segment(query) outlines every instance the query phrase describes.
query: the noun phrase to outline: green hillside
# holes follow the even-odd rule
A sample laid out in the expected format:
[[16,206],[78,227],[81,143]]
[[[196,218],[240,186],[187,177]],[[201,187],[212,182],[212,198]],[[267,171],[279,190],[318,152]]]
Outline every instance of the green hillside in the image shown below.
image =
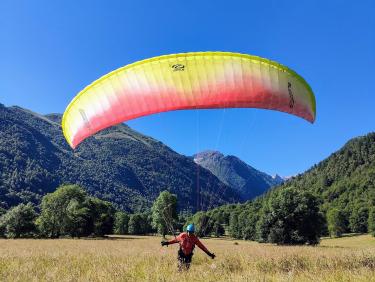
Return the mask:
[[[83,187],[92,195],[111,202],[118,208],[129,211],[140,211],[150,208],[152,201],[159,195],[160,191],[167,190],[178,195],[180,210],[194,211],[207,208],[209,204],[219,205],[231,202],[237,202],[241,199],[237,192],[223,183],[207,170],[196,165],[191,158],[178,154],[160,142],[137,132],[125,125],[121,124],[105,130],[86,140],[74,151],[69,147],[62,134],[60,125],[61,115],[55,114],[45,116],[37,114],[19,107],[6,107],[0,104],[0,207],[7,208],[23,202],[32,202],[38,204],[42,196],[53,191],[60,185],[65,183],[77,184]],[[196,178],[199,171],[199,179]]]
[[[280,186],[271,189],[257,198],[244,204],[226,205],[212,210],[207,213],[212,225],[216,222],[225,225],[231,236],[238,238],[261,240],[263,236],[259,233],[267,223],[268,218],[273,216],[272,210],[282,201],[285,207],[289,207],[291,212],[295,215],[304,210],[308,213],[308,209],[303,202],[299,202],[290,195],[294,194],[297,198],[304,194],[306,199],[316,201],[321,214],[326,222],[321,230],[325,235],[333,225],[334,233],[341,234],[347,232],[364,233],[369,231],[370,227],[369,222],[373,222],[373,218],[375,214],[375,133],[370,133],[365,136],[352,139],[339,150],[304,173],[290,179]],[[284,222],[292,215],[285,211],[283,217]],[[289,194],[290,199],[281,197]],[[371,228],[375,235],[375,225]],[[302,220],[303,224],[310,224]],[[300,195],[296,195],[299,190]]]
[[348,217],[354,213],[361,207],[371,207],[375,205],[375,133],[370,133],[365,136],[352,139],[342,148],[329,157],[302,174],[295,177],[277,189],[282,189],[286,187],[294,186],[298,188],[311,191],[320,198],[322,202],[321,209],[325,212],[329,209],[336,207],[344,211]]

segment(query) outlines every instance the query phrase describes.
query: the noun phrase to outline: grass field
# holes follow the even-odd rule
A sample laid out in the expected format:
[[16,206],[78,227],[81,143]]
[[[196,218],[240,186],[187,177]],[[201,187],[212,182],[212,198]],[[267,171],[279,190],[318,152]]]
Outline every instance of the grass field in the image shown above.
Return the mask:
[[212,260],[199,250],[195,251],[192,267],[189,272],[177,273],[176,260],[177,245],[160,248],[160,237],[149,237],[127,236],[116,239],[92,240],[74,239],[44,240],[23,239],[15,240],[0,240],[0,281],[206,281],[361,281],[375,281],[375,238],[365,235],[336,239],[323,239],[320,246],[316,247],[300,246],[277,246],[241,241],[235,241],[223,239],[211,239],[203,240],[207,247],[217,255],[216,259]]

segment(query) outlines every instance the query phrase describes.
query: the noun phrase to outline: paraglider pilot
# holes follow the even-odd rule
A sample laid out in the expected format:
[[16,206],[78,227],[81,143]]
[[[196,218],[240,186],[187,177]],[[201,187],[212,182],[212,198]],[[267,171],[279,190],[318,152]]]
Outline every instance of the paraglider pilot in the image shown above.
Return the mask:
[[161,244],[163,246],[167,246],[171,244],[179,243],[180,247],[178,254],[178,268],[180,272],[184,267],[187,271],[189,269],[193,254],[194,249],[196,245],[202,250],[209,256],[213,259],[215,258],[215,254],[209,252],[207,248],[203,245],[195,234],[195,228],[194,224],[187,225],[187,230],[179,235],[173,239],[169,241],[162,241]]

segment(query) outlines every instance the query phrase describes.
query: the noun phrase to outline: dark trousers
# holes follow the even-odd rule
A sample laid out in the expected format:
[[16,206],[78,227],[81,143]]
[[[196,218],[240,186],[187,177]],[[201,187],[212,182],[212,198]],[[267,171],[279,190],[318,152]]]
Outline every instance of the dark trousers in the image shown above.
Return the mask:
[[180,249],[179,248],[178,255],[178,271],[187,270],[191,267],[190,266],[192,259],[193,253],[192,253],[188,255],[184,254],[182,250]]

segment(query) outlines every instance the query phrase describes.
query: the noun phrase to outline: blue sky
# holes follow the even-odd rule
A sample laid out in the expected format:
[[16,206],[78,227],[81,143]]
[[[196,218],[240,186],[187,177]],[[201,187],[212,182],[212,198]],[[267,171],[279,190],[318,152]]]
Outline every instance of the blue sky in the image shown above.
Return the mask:
[[206,149],[215,149],[224,153],[238,156],[251,165],[270,174],[292,175],[302,172],[331,154],[351,138],[375,130],[375,93],[373,84],[375,80],[375,1],[173,1],[14,1],[2,0],[0,6],[0,102],[8,106],[18,105],[40,113],[62,112],[73,97],[88,84],[110,71],[132,62],[157,55],[193,51],[228,51],[252,54],[275,60],[292,68],[305,78],[314,90],[317,101],[317,121],[312,125],[299,118],[282,113],[255,109],[233,109],[221,110],[181,111],[158,114],[127,122],[134,129],[160,140],[178,152],[187,155]]

